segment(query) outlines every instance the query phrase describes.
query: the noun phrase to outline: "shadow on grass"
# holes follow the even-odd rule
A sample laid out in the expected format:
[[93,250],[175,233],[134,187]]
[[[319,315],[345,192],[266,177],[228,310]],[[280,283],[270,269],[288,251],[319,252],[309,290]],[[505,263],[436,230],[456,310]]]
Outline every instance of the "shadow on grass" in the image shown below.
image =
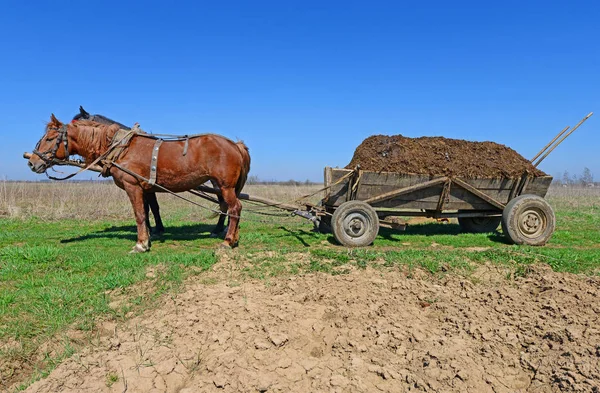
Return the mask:
[[[205,239],[210,237],[212,229],[214,229],[215,225],[199,224],[193,224],[189,225],[182,225],[167,228],[165,233],[160,236],[152,236],[152,242],[157,242],[161,243],[165,241],[178,240],[190,240]],[[137,241],[137,227],[133,225],[124,225],[122,226],[112,226],[99,231],[80,236],[61,240],[60,243],[69,243],[101,238],[110,239],[119,239]]]
[[[426,223],[410,226],[409,225],[405,231],[401,231],[385,228],[380,229],[379,235],[389,240],[393,240],[392,235],[397,234],[410,236],[413,235],[425,236],[446,235],[459,235],[469,233],[462,231],[460,225],[456,224],[440,223]],[[492,241],[507,244],[509,244],[504,236],[498,231],[487,233],[487,237]]]
[[498,243],[509,245],[513,244],[508,240],[506,236],[505,236],[499,232],[495,232],[490,234],[489,233],[488,239],[493,242]]
[[425,236],[448,235],[457,235],[461,233],[461,229],[458,224],[436,223],[424,223],[426,224],[408,225],[404,231],[387,228],[380,228],[379,235],[380,236],[387,240],[399,240],[397,236]]
[[281,226],[279,228],[298,240],[304,247],[310,247],[310,244],[304,239],[306,238],[310,238],[314,239],[318,237],[317,233],[305,230],[291,230],[285,227]]
[[[460,235],[466,233],[461,230],[461,226],[457,224],[441,223],[423,223],[425,224],[411,225],[407,226],[406,230],[396,230],[388,228],[380,228],[378,235],[384,239],[392,241],[400,241],[403,236],[427,236],[450,235]],[[510,244],[502,234],[497,231],[487,234],[488,239],[494,242],[505,244]],[[339,245],[335,239],[334,236],[329,236],[327,240],[330,244]]]
[[[401,240],[397,236],[413,236],[417,235],[422,236],[449,235],[447,234],[457,235],[461,233],[460,227],[458,224],[436,223],[425,223],[406,227],[406,230],[396,230],[388,228],[380,227],[378,235],[386,240],[397,241]],[[335,237],[331,235],[326,239],[330,244],[339,245],[335,239]]]

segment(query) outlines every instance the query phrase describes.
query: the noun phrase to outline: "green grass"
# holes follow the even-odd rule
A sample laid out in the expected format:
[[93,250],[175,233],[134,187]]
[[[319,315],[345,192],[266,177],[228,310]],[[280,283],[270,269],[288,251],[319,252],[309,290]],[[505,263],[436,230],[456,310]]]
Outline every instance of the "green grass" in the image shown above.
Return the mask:
[[[136,239],[135,228],[131,220],[103,220],[95,221],[77,220],[43,221],[32,218],[28,220],[0,219],[0,343],[20,343],[16,347],[0,350],[0,359],[31,361],[39,345],[52,339],[59,343],[57,351],[34,364],[36,378],[45,375],[62,359],[76,351],[63,336],[65,331],[76,329],[90,332],[100,318],[123,318],[128,312],[143,309],[166,292],[173,291],[191,274],[202,275],[220,260],[215,250],[222,240],[208,237],[213,225],[185,222],[172,217],[166,224],[168,232],[159,240],[154,240],[150,253],[132,255],[128,254]],[[362,249],[347,249],[336,245],[332,235],[315,233],[309,223],[299,218],[267,218],[254,216],[242,221],[240,248],[227,253],[238,272],[236,279],[256,279],[267,280],[274,277],[318,272],[341,274],[368,267],[412,270],[419,268],[435,275],[451,271],[469,275],[479,264],[491,263],[504,265],[513,269],[515,275],[526,275],[529,264],[546,263],[557,271],[598,275],[600,271],[600,209],[592,205],[576,208],[562,207],[557,212],[557,231],[547,247],[521,247],[506,244],[501,234],[461,234],[456,223],[429,223],[409,226],[405,233],[382,229],[373,246]],[[141,295],[130,289],[142,282],[150,282],[148,289]],[[115,293],[127,300],[115,308],[110,306]],[[107,387],[117,377],[110,375],[107,379]],[[148,269],[153,269],[155,276],[147,277]]]

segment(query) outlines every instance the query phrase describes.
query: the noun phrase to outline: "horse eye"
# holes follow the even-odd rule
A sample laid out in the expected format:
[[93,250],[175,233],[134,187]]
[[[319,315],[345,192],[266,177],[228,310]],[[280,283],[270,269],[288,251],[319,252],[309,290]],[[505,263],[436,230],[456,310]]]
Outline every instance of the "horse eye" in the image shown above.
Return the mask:
[[57,137],[50,137],[46,138],[46,141],[48,142],[52,141]]

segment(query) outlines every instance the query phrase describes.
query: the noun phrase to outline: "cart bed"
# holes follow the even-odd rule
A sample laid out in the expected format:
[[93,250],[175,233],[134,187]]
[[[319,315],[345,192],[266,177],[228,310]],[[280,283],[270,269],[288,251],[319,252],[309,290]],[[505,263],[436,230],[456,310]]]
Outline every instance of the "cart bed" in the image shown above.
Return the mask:
[[[444,176],[431,176],[412,174],[405,174],[390,172],[378,172],[361,171],[359,177],[351,176],[337,183],[342,178],[352,172],[351,170],[325,167],[325,186],[333,185],[326,192],[323,202],[325,206],[336,207],[349,200],[353,199],[364,201],[407,187],[418,186],[439,178]],[[551,176],[525,177],[513,179],[505,178],[459,178],[459,179],[498,202],[505,205],[511,199],[517,195],[517,189],[523,185],[519,193],[536,195],[541,197],[545,196],[552,180]],[[370,203],[374,208],[416,209],[437,210],[446,183],[442,182],[436,184],[387,199]],[[443,204],[443,210],[496,210],[498,207],[452,181]],[[351,185],[353,192],[348,192]]]

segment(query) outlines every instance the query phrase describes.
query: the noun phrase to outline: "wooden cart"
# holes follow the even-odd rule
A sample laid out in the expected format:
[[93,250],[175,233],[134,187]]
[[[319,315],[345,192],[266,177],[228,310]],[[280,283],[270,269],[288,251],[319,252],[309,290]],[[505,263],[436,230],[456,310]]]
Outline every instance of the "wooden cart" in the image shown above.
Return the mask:
[[[377,173],[357,169],[353,170],[325,167],[325,195],[318,206],[293,204],[270,200],[241,193],[240,198],[291,212],[295,215],[308,219],[321,231],[331,230],[339,244],[350,247],[360,247],[370,245],[377,235],[380,226],[402,229],[406,226],[397,217],[418,216],[437,218],[456,217],[463,231],[481,233],[494,231],[500,223],[507,238],[516,244],[543,245],[550,239],[555,227],[555,217],[551,206],[543,199],[552,180],[551,176],[534,177],[526,174],[517,179],[499,178],[485,178],[471,179],[427,176],[386,172]],[[220,190],[201,185],[197,190],[189,190],[195,195],[216,203],[219,201],[206,194],[219,194]],[[75,161],[65,161],[57,165],[86,166],[82,163]],[[89,170],[100,172],[102,168],[92,165]],[[24,158],[32,157],[30,153],[24,153]]]
[[505,235],[509,241],[517,244],[542,245],[549,240],[555,228],[555,216],[553,210],[544,198],[552,180],[551,176],[536,177],[526,174],[517,179],[501,178],[454,178],[443,176],[430,176],[384,172],[379,173],[366,171],[331,168],[327,167],[325,171],[325,184],[328,188],[322,202],[325,211],[332,214],[321,217],[321,228],[330,227],[337,241],[343,245],[351,247],[359,247],[369,245],[376,238],[380,226],[403,227],[396,217],[411,216],[422,216],[434,218],[445,218],[456,217],[464,232],[492,232],[501,224]]
[[[380,226],[403,229],[405,225],[397,217],[420,216],[435,218],[456,218],[464,232],[486,233],[496,230],[500,224],[507,239],[515,244],[545,245],[555,230],[555,216],[552,208],[544,199],[552,180],[552,176],[536,176],[526,173],[518,178],[470,178],[364,171],[359,168],[351,170],[326,167],[324,185],[325,194],[319,205],[286,203],[240,194],[240,199],[252,201],[287,211],[309,220],[322,231],[331,229],[338,243],[350,247],[359,247],[371,244],[377,235]],[[570,127],[566,127],[530,161],[536,167],[561,143],[594,113],[591,112],[567,133]],[[218,204],[216,199],[206,194],[220,194],[219,190],[209,187],[202,186],[188,192]],[[78,161],[65,160],[55,165],[71,165],[99,172],[101,168],[96,165],[86,166]],[[29,159],[32,153],[24,153],[23,157]]]

